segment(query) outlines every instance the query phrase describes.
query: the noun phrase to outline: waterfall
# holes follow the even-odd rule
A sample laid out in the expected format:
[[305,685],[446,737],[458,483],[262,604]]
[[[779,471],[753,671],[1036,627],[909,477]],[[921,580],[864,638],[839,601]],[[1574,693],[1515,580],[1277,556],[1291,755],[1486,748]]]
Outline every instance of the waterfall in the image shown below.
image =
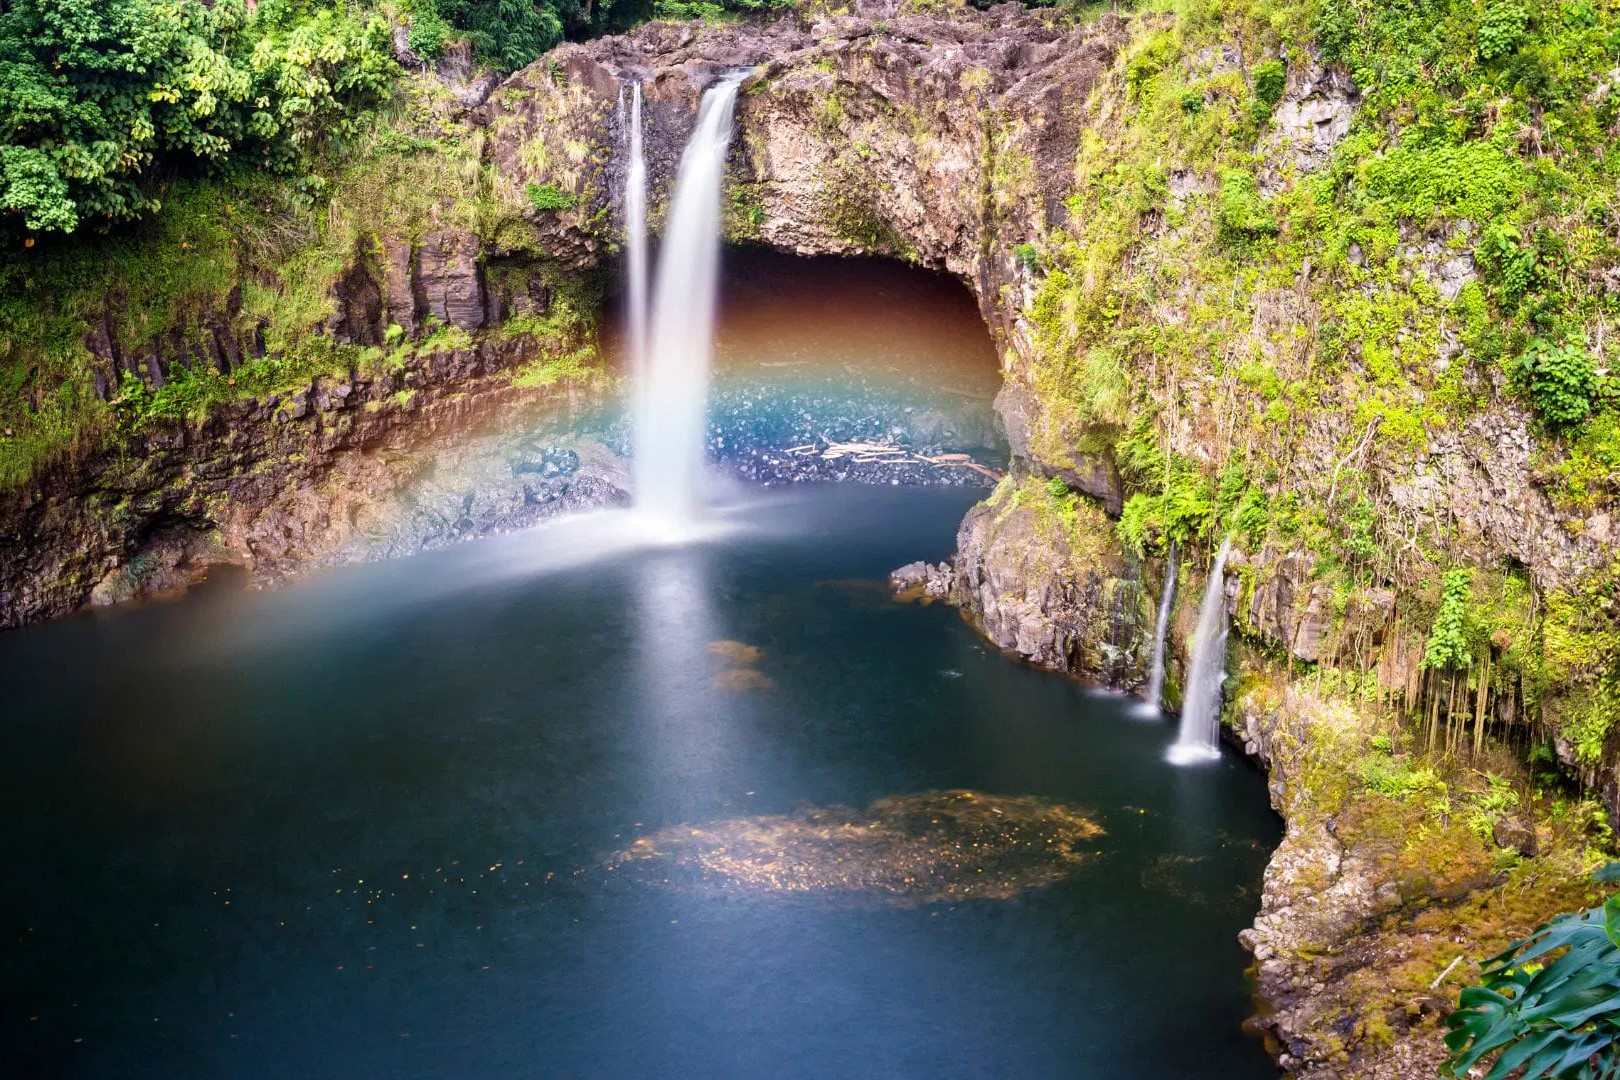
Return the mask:
[[1162,695],[1165,672],[1165,647],[1169,621],[1173,605],[1177,572],[1177,545],[1172,541],[1168,553],[1166,575],[1157,616],[1154,642],[1151,660],[1150,673],[1145,696],[1145,711],[1158,715],[1162,709]]
[[643,145],[642,88],[640,83],[634,83],[630,91],[631,102],[628,125],[628,145],[629,163],[626,182],[624,213],[626,237],[627,343],[632,375],[638,394],[645,378],[647,333],[648,271],[647,235],[647,173]]
[[731,137],[734,106],[743,73],[726,78],[703,95],[695,128],[683,152],[660,247],[646,347],[645,369],[640,374],[634,417],[634,496],[637,510],[664,531],[679,534],[696,520],[699,508],[699,487],[705,451],[707,391],[713,339],[720,241],[721,201],[725,160]]
[[1176,764],[1186,764],[1218,758],[1218,730],[1225,670],[1228,623],[1225,607],[1224,568],[1232,542],[1229,536],[1223,543],[1212,566],[1200,609],[1192,646],[1192,656],[1185,689],[1179,736],[1169,752],[1169,760]]

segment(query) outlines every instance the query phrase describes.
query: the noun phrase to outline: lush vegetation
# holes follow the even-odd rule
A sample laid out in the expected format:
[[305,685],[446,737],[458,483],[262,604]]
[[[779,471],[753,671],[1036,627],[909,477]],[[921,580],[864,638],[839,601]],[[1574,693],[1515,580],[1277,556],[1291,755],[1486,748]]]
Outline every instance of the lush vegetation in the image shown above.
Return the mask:
[[[299,178],[310,154],[352,140],[392,89],[397,72],[382,7],[355,0],[265,0],[250,12],[244,0],[16,0],[0,9],[0,234],[9,244],[34,245],[44,237],[133,221],[162,206],[164,186],[180,176],[242,168]],[[437,60],[452,40],[465,39],[479,62],[503,71],[526,65],[563,38],[623,28],[648,17],[718,17],[784,6],[786,0],[670,0],[657,6],[644,0],[597,3],[574,0],[413,0],[406,9],[409,45],[427,60]]]
[[407,7],[410,24],[408,42],[413,51],[428,61],[438,60],[452,40],[466,40],[480,62],[503,72],[527,65],[566,37],[575,39],[628,28],[649,18],[714,20],[794,7],[794,0],[555,0],[410,0]]
[[239,165],[281,173],[294,173],[305,156],[324,143],[353,136],[363,114],[386,95],[395,69],[382,19],[300,0],[266,0],[250,15],[242,0],[220,0],[212,5],[178,0],[15,0],[0,11],[0,229],[21,233],[71,233],[85,226],[129,221],[161,205],[160,184],[180,172]]
[[[1415,684],[1382,689],[1451,740],[1494,724],[1528,754],[1561,737],[1584,765],[1599,763],[1620,711],[1619,566],[1550,589],[1517,567],[1469,565],[1479,547],[1446,511],[1398,506],[1388,485],[1434,448],[1488,438],[1477,422],[1489,410],[1511,427],[1514,405],[1531,417],[1531,469],[1571,534],[1613,513],[1620,488],[1620,385],[1611,328],[1620,311],[1619,161],[1610,146],[1620,120],[1620,82],[1612,75],[1620,18],[1613,3],[1518,4],[1493,0],[1236,0],[1181,0],[1139,7],[1121,57],[1088,106],[1063,226],[1006,238],[1041,275],[1029,314],[1036,350],[1031,382],[1048,410],[1033,449],[1057,467],[1078,455],[1111,455],[1127,488],[1119,538],[1138,552],[1188,551],[1236,531],[1251,552],[1308,554],[1333,647],[1357,654],[1323,662],[1376,663],[1356,642],[1355,613],[1398,591],[1398,633],[1422,651]],[[1341,99],[1331,143],[1292,106],[1302,95],[1313,109]]]

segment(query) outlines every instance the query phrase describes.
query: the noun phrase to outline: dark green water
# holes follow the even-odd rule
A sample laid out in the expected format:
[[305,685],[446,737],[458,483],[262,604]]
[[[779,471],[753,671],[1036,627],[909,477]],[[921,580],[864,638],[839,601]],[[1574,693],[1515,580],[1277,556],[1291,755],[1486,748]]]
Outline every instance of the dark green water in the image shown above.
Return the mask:
[[[1238,1030],[1249,1005],[1236,933],[1254,914],[1265,856],[1279,834],[1258,774],[1235,758],[1198,770],[1163,763],[1173,726],[1131,717],[1128,703],[1004,660],[946,609],[891,604],[874,582],[900,562],[945,556],[974,491],[844,486],[801,489],[734,509],[729,520],[754,525],[692,547],[611,552],[590,530],[544,530],[342,572],[269,595],[210,588],[185,600],[0,635],[0,811],[4,817],[0,1033],[7,1075],[127,1077],[1263,1077],[1273,1075],[1261,1049]],[[954,788],[1043,798],[1085,809],[1105,830],[1092,859],[1059,883],[1006,899],[897,905],[858,895],[791,896],[743,885],[683,889],[608,868],[612,853],[655,830]],[[749,678],[727,677],[737,666],[716,640],[758,647]]]

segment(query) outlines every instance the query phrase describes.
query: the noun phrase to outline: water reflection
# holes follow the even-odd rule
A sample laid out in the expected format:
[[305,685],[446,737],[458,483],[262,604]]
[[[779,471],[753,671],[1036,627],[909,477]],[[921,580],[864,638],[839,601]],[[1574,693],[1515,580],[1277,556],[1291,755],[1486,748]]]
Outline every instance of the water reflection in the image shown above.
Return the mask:
[[[972,494],[949,489],[808,488],[750,507],[749,527],[691,547],[637,546],[605,558],[576,533],[562,573],[535,553],[468,545],[416,559],[353,568],[271,594],[218,593],[0,636],[0,679],[9,694],[0,734],[0,858],[13,870],[0,915],[12,935],[0,979],[0,1040],[17,1075],[155,1077],[550,1075],[594,1076],[1267,1077],[1267,1059],[1238,1029],[1249,1002],[1237,945],[1275,828],[1260,778],[1242,767],[1176,771],[1161,760],[1171,727],[1129,720],[1127,703],[1007,662],[945,608],[887,603],[875,590],[827,585],[877,579],[903,561],[944,558]],[[986,831],[927,802],[953,790],[979,792],[995,807],[1080,808],[1106,835],[1074,840],[1040,810],[1023,831]],[[646,837],[657,856],[609,865]],[[809,887],[785,894],[756,884],[772,876]],[[850,904],[854,894],[927,902]]]

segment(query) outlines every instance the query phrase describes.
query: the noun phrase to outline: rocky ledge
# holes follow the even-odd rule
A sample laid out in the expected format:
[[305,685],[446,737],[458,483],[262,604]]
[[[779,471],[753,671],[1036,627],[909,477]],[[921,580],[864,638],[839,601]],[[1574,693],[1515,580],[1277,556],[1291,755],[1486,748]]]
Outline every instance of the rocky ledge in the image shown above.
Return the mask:
[[529,392],[513,386],[511,371],[522,351],[488,345],[420,355],[397,370],[316,379],[305,389],[227,404],[200,421],[157,423],[97,454],[58,466],[0,501],[0,629],[72,611],[84,603],[108,604],[185,587],[222,563],[249,568],[260,581],[274,580],[315,564],[404,553],[533,523],[559,511],[622,501],[627,484],[620,457],[585,439],[475,434],[480,430],[525,432],[540,413],[568,407],[566,395]]

